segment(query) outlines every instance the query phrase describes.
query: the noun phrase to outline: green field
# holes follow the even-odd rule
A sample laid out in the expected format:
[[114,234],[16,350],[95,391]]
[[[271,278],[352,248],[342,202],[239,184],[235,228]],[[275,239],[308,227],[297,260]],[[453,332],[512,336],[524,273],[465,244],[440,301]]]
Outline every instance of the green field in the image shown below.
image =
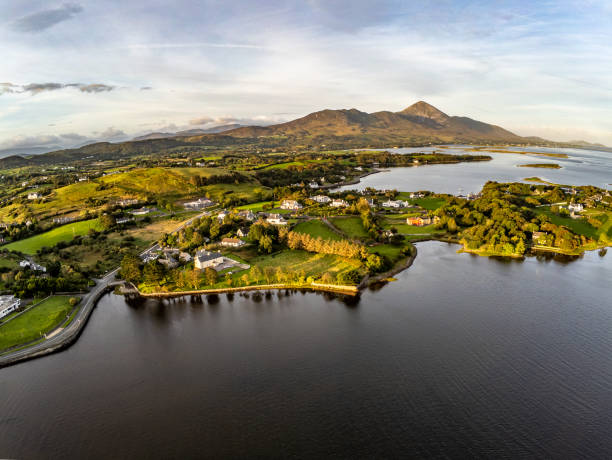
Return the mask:
[[361,217],[338,217],[330,218],[331,222],[342,231],[351,238],[368,238],[368,234],[364,228],[362,224]]
[[62,241],[71,241],[75,236],[86,235],[90,229],[101,230],[98,219],[91,220],[77,222],[65,225],[32,237],[5,245],[3,249],[21,252],[25,254],[34,255],[41,247],[52,247]]
[[69,304],[69,297],[65,296],[55,296],[47,299],[29,311],[11,321],[0,326],[0,350],[39,339],[41,335],[49,332],[60,325],[72,308]]
[[445,232],[437,230],[433,224],[421,227],[418,226],[408,225],[404,219],[401,220],[389,218],[385,218],[382,223],[382,227],[386,229],[390,229],[393,227],[397,229],[399,233],[404,234],[440,234]]
[[282,267],[293,272],[299,272],[303,270],[307,277],[310,276],[317,278],[326,272],[337,274],[343,272],[353,269],[359,269],[361,266],[361,262],[355,259],[351,259],[333,255],[312,253],[299,250],[285,250],[275,254],[257,257],[249,262],[252,265],[256,265],[263,270],[267,267],[275,268]]
[[16,267],[18,266],[18,262],[15,258],[8,256],[0,256],[0,268],[7,268],[11,269]]
[[428,197],[413,199],[409,198],[409,193],[400,193],[399,196],[404,198],[397,198],[400,199],[407,200],[410,204],[419,206],[427,210],[435,210],[439,208],[444,205],[446,201],[444,198]]
[[241,210],[250,210],[254,212],[260,212],[262,211],[264,206],[270,204],[274,207],[276,205],[280,204],[280,202],[270,201],[263,201],[255,203],[254,203],[237,207],[236,209]]
[[563,217],[551,212],[549,207],[542,207],[540,208],[535,208],[535,212],[539,214],[544,214],[548,216],[553,224],[567,227],[575,233],[584,235],[590,238],[597,239],[599,234],[598,230],[591,225],[584,219],[573,219],[570,217]]
[[403,246],[399,246],[388,244],[382,244],[367,249],[372,253],[378,254],[378,255],[387,257],[393,264],[398,260],[402,258],[401,251]]
[[318,219],[313,219],[308,221],[300,223],[292,230],[296,232],[308,234],[315,238],[320,237],[327,240],[342,240],[343,238],[338,234],[331,229],[324,223]]

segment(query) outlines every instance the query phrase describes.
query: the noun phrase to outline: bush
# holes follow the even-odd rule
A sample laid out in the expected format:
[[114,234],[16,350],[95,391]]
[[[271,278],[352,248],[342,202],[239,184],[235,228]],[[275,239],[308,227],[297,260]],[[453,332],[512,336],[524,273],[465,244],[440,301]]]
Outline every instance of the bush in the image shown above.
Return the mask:
[[69,300],[69,304],[74,307],[75,306],[79,303],[81,299],[77,297],[71,297]]

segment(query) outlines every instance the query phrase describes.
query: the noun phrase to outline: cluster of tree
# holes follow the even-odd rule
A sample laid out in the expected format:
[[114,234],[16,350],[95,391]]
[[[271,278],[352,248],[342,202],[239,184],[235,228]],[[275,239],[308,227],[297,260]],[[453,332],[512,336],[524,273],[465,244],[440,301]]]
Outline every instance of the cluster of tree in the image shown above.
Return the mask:
[[492,159],[487,155],[456,155],[437,153],[429,153],[395,154],[387,151],[377,152],[367,151],[356,155],[357,163],[361,165],[370,165],[374,163],[378,163],[378,165],[388,167],[409,166],[413,164],[417,161],[420,163],[428,163],[432,164],[445,163],[454,163],[476,161],[487,161]]
[[318,181],[323,177],[330,183],[336,183],[342,181],[341,176],[346,176],[352,172],[351,168],[336,161],[331,162],[307,163],[296,165],[290,165],[285,168],[274,168],[257,170],[255,176],[262,185],[270,187],[280,186],[284,186],[296,183]]
[[319,237],[315,238],[308,234],[289,231],[287,235],[286,242],[287,246],[291,249],[299,249],[311,252],[336,255],[349,258],[355,258],[363,260],[367,259],[369,254],[366,248],[362,245],[351,241],[345,240],[336,241],[332,240],[326,240]]
[[216,175],[212,175],[208,177],[199,176],[195,176],[191,177],[190,182],[194,185],[198,187],[217,184],[236,184],[249,182],[249,178],[246,176],[236,172],[230,174]]
[[[528,184],[499,184],[495,182],[488,182],[484,187],[479,198],[472,201],[449,197],[446,204],[435,212],[441,219],[438,226],[445,229],[452,234],[458,234],[459,238],[464,241],[468,249],[479,250],[505,255],[521,255],[525,253],[528,243],[532,238],[534,232],[550,232],[550,245],[565,250],[573,250],[588,242],[586,237],[577,235],[567,228],[553,224],[546,215],[536,213],[528,199],[532,190]],[[563,197],[563,192],[556,187],[547,191],[546,200],[556,200]]]
[[14,223],[0,229],[0,236],[7,241],[14,241],[26,238],[37,234],[42,232],[43,230],[40,226],[36,220],[32,220],[28,226],[26,223]]
[[[58,292],[70,292],[85,290],[89,282],[85,278],[78,276],[68,278],[60,276],[53,276],[49,274],[45,276],[39,276],[39,274],[28,269],[15,270],[7,271],[1,274],[0,277],[5,290],[20,298],[33,297],[43,297]],[[54,273],[59,274],[59,268]]]

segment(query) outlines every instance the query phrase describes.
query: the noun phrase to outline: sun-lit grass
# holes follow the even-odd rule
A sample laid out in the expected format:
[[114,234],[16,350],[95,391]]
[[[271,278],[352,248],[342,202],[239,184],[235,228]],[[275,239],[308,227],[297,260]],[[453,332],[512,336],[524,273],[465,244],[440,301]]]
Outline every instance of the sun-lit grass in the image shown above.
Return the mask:
[[299,223],[294,227],[293,231],[300,233],[308,234],[315,238],[320,237],[327,240],[342,240],[343,238],[337,233],[330,229],[328,225],[317,219],[313,219],[308,221]]
[[5,324],[0,327],[0,350],[26,343],[40,338],[42,334],[48,333],[60,324],[71,310],[68,296],[55,296],[47,299],[29,311]]
[[352,238],[367,238],[368,234],[363,226],[362,222],[360,217],[353,216],[349,217],[336,217],[330,218],[330,221],[337,227],[347,235]]
[[100,231],[102,229],[97,218],[92,220],[82,221],[69,224],[62,226],[41,234],[5,245],[3,248],[31,255],[35,254],[41,247],[52,247],[63,241],[69,241],[75,237],[85,235],[92,229]]

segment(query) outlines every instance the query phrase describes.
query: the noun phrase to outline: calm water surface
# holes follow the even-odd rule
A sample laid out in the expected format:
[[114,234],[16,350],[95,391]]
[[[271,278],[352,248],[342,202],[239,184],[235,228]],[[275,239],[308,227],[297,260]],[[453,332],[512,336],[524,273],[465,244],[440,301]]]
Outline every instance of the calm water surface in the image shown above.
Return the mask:
[[251,298],[241,296],[212,298],[200,303],[161,303],[154,301],[129,306],[119,296],[109,295],[100,302],[80,340],[65,352],[0,370],[0,458],[47,458],[340,457],[377,457],[612,458],[612,257],[589,253],[574,262],[530,259],[523,262],[507,262],[454,253],[458,247],[433,242],[420,244],[416,264],[379,291],[366,291],[356,303],[314,293]]
[[[537,155],[526,155],[488,152],[484,149],[480,153],[489,155],[494,159],[486,162],[482,162],[395,168],[363,178],[359,184],[342,187],[340,190],[361,190],[367,187],[382,189],[395,189],[405,191],[428,190],[440,193],[461,194],[479,192],[488,180],[494,180],[500,182],[517,182],[529,177],[536,176],[549,182],[561,184],[606,186],[612,182],[612,153],[577,149],[519,148],[508,147],[514,151],[561,153],[567,154],[569,158],[553,158]],[[400,154],[435,150],[442,153],[457,154],[476,154],[480,152],[470,152],[458,146],[451,146],[445,149],[439,147],[386,149]],[[562,169],[525,168],[517,166],[531,163],[557,163]]]

